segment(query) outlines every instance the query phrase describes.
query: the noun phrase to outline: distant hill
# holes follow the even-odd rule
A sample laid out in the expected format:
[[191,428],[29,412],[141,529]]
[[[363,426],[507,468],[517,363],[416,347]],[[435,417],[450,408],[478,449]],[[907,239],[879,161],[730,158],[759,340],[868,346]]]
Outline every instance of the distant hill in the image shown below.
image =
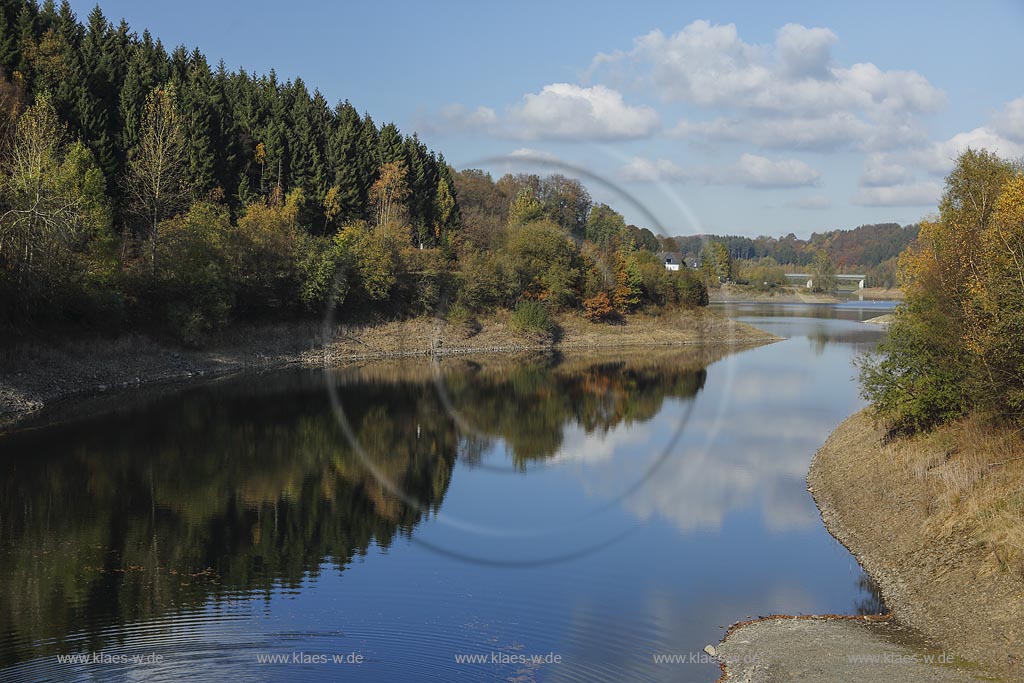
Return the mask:
[[792,233],[780,238],[766,236],[752,237],[734,235],[722,236],[713,235],[683,236],[672,238],[688,263],[698,261],[702,245],[707,239],[724,243],[734,260],[754,260],[769,257],[784,266],[807,266],[812,263],[816,250],[824,248],[840,271],[866,271],[877,286],[892,286],[895,282],[895,264],[897,256],[917,237],[919,229],[916,224],[904,226],[895,223],[866,224],[850,230],[834,230],[822,233],[813,233],[808,240],[798,238]]

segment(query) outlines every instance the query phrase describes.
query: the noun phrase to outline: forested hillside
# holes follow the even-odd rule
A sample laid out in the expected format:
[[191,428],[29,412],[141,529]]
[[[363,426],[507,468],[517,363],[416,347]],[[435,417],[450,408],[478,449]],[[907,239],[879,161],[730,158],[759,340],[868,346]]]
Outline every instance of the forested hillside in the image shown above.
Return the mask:
[[698,261],[706,240],[710,239],[725,245],[734,261],[759,261],[770,259],[779,266],[798,266],[797,270],[805,270],[814,264],[822,249],[840,272],[866,272],[872,286],[894,286],[896,278],[896,259],[916,239],[919,229],[917,225],[902,226],[892,223],[863,225],[849,230],[834,230],[822,233],[813,233],[808,240],[799,239],[791,233],[781,238],[762,236],[754,238],[743,236],[691,236],[674,238],[681,251],[688,256],[687,262]]
[[464,317],[501,307],[530,309],[520,317],[543,323],[552,311],[584,307],[593,320],[607,320],[645,306],[701,303],[703,289],[690,274],[668,274],[651,252],[659,246],[651,232],[627,225],[610,206],[595,206],[579,181],[564,177],[508,176],[496,182],[476,170],[459,174],[414,135],[404,135],[391,123],[380,126],[346,100],[333,107],[300,79],[289,81],[211,65],[198,49],[167,49],[147,31],[137,34],[124,22],[114,26],[97,6],[81,24],[68,3],[1,0],[0,13],[0,324],[14,328],[88,327],[107,332],[134,329],[170,334],[187,343],[200,344],[231,322],[321,315],[329,303],[353,320],[447,312]]

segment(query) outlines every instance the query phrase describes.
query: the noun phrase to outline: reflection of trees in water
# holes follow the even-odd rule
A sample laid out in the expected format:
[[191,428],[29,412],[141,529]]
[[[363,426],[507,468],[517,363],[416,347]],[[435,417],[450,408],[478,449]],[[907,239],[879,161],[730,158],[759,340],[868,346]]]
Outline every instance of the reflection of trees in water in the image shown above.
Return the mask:
[[[0,627],[10,642],[1,648],[4,665],[30,655],[32,640],[57,638],[82,629],[95,633],[111,624],[122,624],[197,605],[236,591],[270,591],[276,584],[295,585],[327,561],[341,570],[355,555],[365,553],[372,543],[387,547],[396,535],[410,534],[423,513],[387,496],[347,448],[322,393],[286,386],[280,393],[256,397],[245,391],[196,391],[152,405],[145,413],[110,416],[86,423],[9,437],[3,444],[8,457],[0,505]],[[427,510],[438,508],[448,484],[457,440],[452,425],[438,424],[381,464]],[[386,414],[373,414],[375,429],[402,428]]]
[[400,372],[391,377],[341,376],[337,390],[353,432],[375,467],[418,506],[390,496],[350,447],[331,410],[320,374],[294,373],[222,383],[159,398],[140,409],[4,437],[5,471],[0,491],[0,666],[41,654],[30,643],[53,639],[58,650],[69,633],[86,630],[89,649],[102,649],[101,629],[192,607],[240,591],[270,591],[277,585],[293,586],[328,562],[339,570],[372,545],[388,546],[396,536],[410,535],[423,517],[441,507],[456,457],[475,463],[501,438],[517,466],[556,453],[566,424],[576,424],[591,432],[654,417],[666,397],[689,397],[704,385],[706,357],[663,366],[656,363],[552,361],[510,364],[495,369],[463,362],[447,364],[443,372],[450,403],[476,431],[461,435],[432,381],[417,369],[405,380]]
[[855,613],[859,615],[877,615],[887,612],[880,588],[866,573],[862,572],[857,581],[857,585],[863,596],[855,602]]
[[660,411],[666,398],[690,398],[704,386],[706,371],[702,368],[663,366],[634,366],[622,360],[596,363],[578,370],[564,371],[558,366],[549,369],[535,366],[514,368],[496,378],[466,373],[446,378],[445,386],[453,407],[467,424],[475,428],[477,440],[502,439],[518,469],[525,469],[529,461],[553,456],[562,445],[565,428],[570,425],[578,426],[588,433],[605,433],[619,425],[650,420]]

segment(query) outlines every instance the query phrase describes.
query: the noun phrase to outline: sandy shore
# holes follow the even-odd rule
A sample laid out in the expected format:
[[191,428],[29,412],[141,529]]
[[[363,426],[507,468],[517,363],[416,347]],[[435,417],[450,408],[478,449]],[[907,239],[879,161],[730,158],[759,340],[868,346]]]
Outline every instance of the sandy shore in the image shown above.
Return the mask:
[[562,331],[553,338],[519,332],[510,325],[508,313],[481,319],[477,325],[453,325],[439,319],[423,318],[372,325],[352,326],[340,325],[326,331],[318,324],[304,323],[235,328],[214,346],[200,351],[176,348],[142,336],[72,341],[57,345],[25,345],[7,350],[0,359],[0,429],[10,428],[43,408],[72,399],[125,394],[142,387],[181,383],[246,371],[259,371],[292,366],[321,367],[359,360],[421,356],[646,346],[721,345],[748,345],[778,341],[776,336],[705,310],[666,313],[660,316],[633,315],[620,325],[595,325],[578,316],[567,316],[558,321]]
[[[726,680],[757,681],[947,681],[969,680],[1024,681],[1024,582],[1019,575],[995,567],[968,527],[952,535],[942,533],[931,517],[936,505],[927,478],[899,461],[891,446],[883,445],[883,434],[863,410],[843,422],[814,457],[807,480],[828,531],[851,551],[880,588],[892,615],[887,622],[821,619],[806,620],[799,625],[771,619],[732,628],[721,646],[723,657],[757,659],[756,665],[736,663],[727,666]],[[857,657],[887,651],[893,664],[884,670]],[[932,469],[948,465],[954,452],[928,466]],[[939,666],[937,656],[953,661]],[[930,652],[932,663],[924,661]]]

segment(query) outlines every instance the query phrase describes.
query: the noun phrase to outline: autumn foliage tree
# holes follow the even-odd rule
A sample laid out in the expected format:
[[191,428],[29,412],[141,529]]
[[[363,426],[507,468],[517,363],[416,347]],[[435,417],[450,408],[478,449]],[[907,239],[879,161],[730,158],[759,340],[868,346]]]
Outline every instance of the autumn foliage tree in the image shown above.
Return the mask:
[[407,169],[402,161],[392,161],[381,166],[379,176],[370,189],[370,200],[375,209],[377,226],[388,225],[402,218],[407,208],[405,204],[410,195],[407,177]]
[[155,268],[160,223],[187,205],[189,195],[185,182],[188,161],[184,131],[175,105],[175,91],[172,87],[154,88],[147,97],[138,145],[130,154],[122,187],[129,200],[132,211],[147,227],[146,234],[150,241],[150,259]]
[[[80,142],[68,143],[66,132],[48,98],[42,97],[18,118],[0,170],[0,283],[12,289],[4,295],[4,308],[35,306],[41,314],[49,307],[61,308],[55,297],[65,296],[86,285],[87,266],[83,261],[90,248],[100,260],[104,256],[96,251],[109,243],[111,218],[103,177],[90,151]],[[9,310],[8,315],[32,314],[26,310]]]
[[1024,299],[1024,189],[1020,166],[985,151],[966,150],[947,179],[937,220],[922,221],[918,241],[900,257],[899,276],[906,295],[887,340],[880,345],[878,353],[861,359],[861,378],[864,396],[872,401],[877,414],[899,430],[923,430],[978,408],[1019,422],[1024,416]]

